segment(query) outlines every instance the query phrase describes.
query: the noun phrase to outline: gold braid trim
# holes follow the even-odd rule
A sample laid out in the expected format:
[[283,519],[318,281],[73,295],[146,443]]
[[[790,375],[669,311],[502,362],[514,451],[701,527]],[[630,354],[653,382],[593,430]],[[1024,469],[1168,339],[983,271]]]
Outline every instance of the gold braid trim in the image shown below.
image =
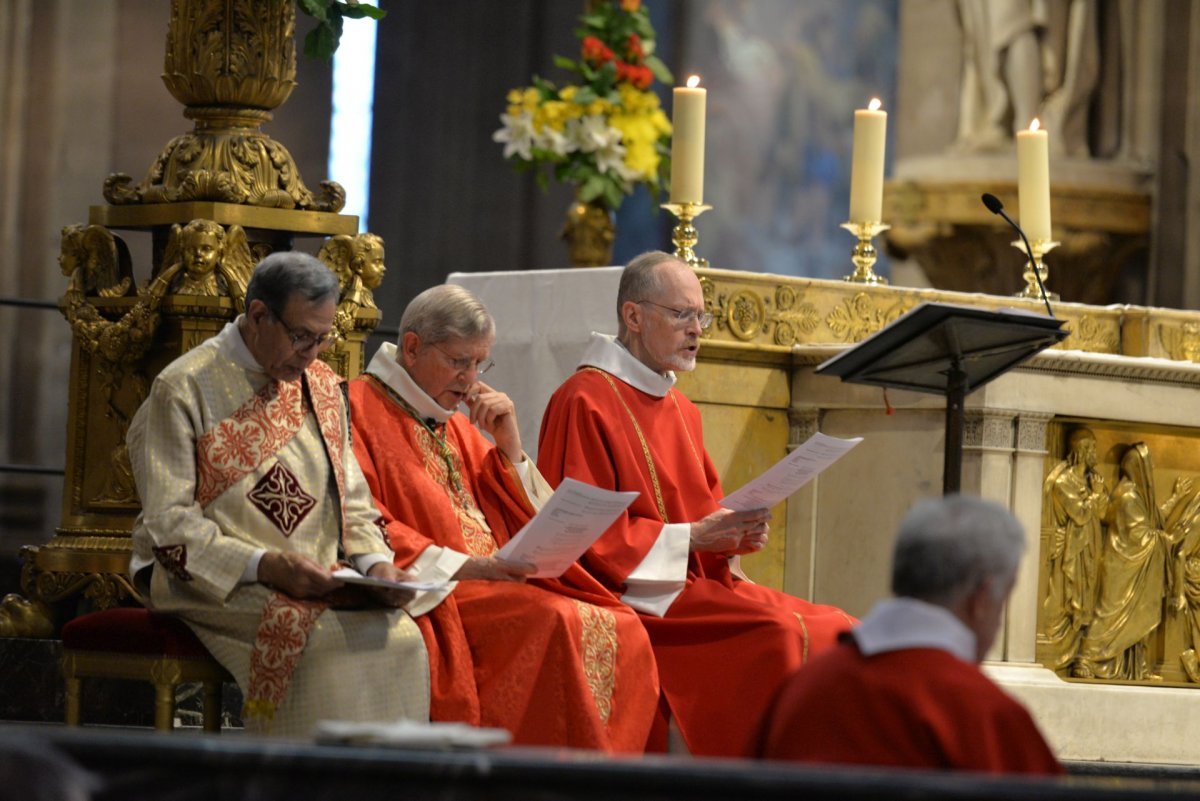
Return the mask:
[[804,640],[802,652],[802,664],[807,664],[809,660],[808,658],[809,650],[809,636],[807,627],[803,617],[799,612],[793,612],[794,616],[798,619],[803,630]]
[[669,522],[662,493],[653,459],[640,426],[632,411],[622,396],[611,376],[602,370],[589,366],[581,369],[599,373],[608,383],[613,390],[621,404],[625,409],[632,423],[640,443],[648,469],[654,491],[659,513],[665,525]]

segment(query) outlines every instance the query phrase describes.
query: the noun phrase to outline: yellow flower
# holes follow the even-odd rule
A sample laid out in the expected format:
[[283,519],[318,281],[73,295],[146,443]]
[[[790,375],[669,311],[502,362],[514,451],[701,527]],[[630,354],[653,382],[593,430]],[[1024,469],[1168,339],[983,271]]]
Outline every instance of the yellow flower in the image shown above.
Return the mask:
[[547,100],[535,109],[533,116],[535,129],[540,130],[545,127],[549,127],[557,131],[562,131],[567,120],[580,116],[581,107],[577,104],[569,103],[559,100]]
[[508,113],[513,116],[517,116],[523,111],[534,112],[537,108],[540,101],[540,95],[536,87],[524,87],[508,91],[506,98],[508,105]]
[[574,85],[569,85],[562,88],[559,92],[559,96],[562,101],[572,102],[577,91],[578,87]]

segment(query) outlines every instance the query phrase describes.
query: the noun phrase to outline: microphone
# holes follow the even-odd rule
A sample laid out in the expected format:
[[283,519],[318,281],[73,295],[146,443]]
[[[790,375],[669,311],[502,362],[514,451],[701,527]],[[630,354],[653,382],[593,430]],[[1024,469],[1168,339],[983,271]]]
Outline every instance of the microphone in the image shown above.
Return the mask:
[[1048,314],[1052,319],[1056,319],[1054,315],[1033,254],[1032,248],[1023,229],[1005,212],[1002,202],[996,196],[989,193],[982,193],[981,199],[986,208],[991,212],[1000,216],[1018,232],[1025,246],[1031,267],[1038,284],[1041,295],[1046,307]]

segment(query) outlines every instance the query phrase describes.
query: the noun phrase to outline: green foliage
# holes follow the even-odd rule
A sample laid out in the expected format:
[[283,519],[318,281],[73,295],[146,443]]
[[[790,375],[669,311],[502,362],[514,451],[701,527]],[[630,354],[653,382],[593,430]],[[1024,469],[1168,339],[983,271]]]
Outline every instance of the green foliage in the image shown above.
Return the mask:
[[357,19],[368,18],[379,21],[388,13],[376,6],[355,2],[344,2],[340,0],[296,0],[298,9],[318,21],[318,25],[305,37],[304,52],[308,57],[329,61],[339,45],[345,19]]

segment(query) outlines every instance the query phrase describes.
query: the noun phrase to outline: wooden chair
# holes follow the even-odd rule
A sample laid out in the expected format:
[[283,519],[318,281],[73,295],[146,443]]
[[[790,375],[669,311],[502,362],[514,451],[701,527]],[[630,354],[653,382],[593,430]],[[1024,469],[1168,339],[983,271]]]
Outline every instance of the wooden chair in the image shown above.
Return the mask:
[[222,683],[234,681],[231,675],[214,659],[187,625],[174,617],[139,608],[117,608],[89,614],[73,619],[62,628],[63,672],[66,689],[66,725],[80,726],[80,698],[83,679],[100,677],[151,682],[155,689],[155,730],[165,732],[173,730],[176,686],[183,683],[198,682],[203,685],[203,727],[205,731],[220,732]]

